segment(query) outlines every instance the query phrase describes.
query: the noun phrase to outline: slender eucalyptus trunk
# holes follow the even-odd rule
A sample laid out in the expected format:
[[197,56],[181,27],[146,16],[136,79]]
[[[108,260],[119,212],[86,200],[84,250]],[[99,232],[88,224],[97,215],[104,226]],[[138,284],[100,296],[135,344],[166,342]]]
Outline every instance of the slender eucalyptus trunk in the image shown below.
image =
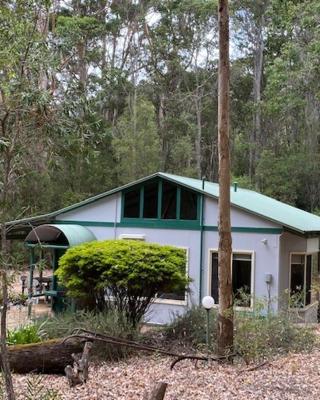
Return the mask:
[[0,342],[1,358],[2,364],[1,366],[4,378],[6,394],[8,400],[15,400],[15,396],[10,368],[6,340],[7,342],[7,319],[8,297],[8,286],[7,263],[7,259],[6,261],[8,250],[7,252],[8,244],[6,238],[6,228],[4,224],[1,224],[1,264],[0,268],[1,276],[2,303],[0,323],[1,332],[0,333]]
[[219,73],[218,80],[219,84],[218,91],[218,136],[219,158],[219,240],[218,261],[219,267],[218,271],[219,281],[219,303],[218,326],[218,354],[225,354],[233,348],[233,303],[232,284],[231,267],[232,247],[230,213],[230,161],[229,126],[229,81],[230,77],[229,56],[229,23],[228,0],[219,0],[218,20],[219,26]]
[[262,88],[263,60],[264,45],[263,32],[264,27],[265,23],[265,17],[263,13],[261,16],[259,25],[256,27],[255,40],[254,63],[253,97],[254,105],[253,125],[250,138],[251,144],[249,158],[249,175],[252,182],[254,176],[255,170],[259,156],[259,149],[263,145],[264,139],[262,136],[261,96]]
[[196,164],[197,174],[198,178],[201,179],[202,177],[202,153],[201,149],[202,137],[202,100],[203,92],[197,85],[195,104],[196,111],[197,129],[197,133],[195,143]]

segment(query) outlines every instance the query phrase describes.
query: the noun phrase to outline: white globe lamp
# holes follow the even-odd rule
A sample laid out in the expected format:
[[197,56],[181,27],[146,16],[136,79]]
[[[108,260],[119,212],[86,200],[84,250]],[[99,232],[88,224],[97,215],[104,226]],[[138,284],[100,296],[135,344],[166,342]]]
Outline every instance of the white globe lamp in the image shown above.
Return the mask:
[[209,310],[213,308],[215,303],[215,302],[213,298],[214,297],[209,296],[205,296],[204,298],[203,296],[202,302],[202,306],[207,310]]

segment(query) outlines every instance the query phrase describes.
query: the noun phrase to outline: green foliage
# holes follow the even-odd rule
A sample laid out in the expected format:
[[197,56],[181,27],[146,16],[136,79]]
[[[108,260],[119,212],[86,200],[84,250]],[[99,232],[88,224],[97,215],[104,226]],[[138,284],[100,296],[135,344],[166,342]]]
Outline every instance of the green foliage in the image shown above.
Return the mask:
[[137,100],[134,100],[130,107],[127,107],[123,114],[119,119],[116,128],[116,134],[112,142],[115,151],[114,152],[117,162],[117,171],[120,183],[125,183],[150,174],[159,170],[160,160],[160,143],[155,120],[155,109],[152,103],[147,100],[141,98]]
[[32,325],[27,325],[19,328],[17,328],[13,330],[9,330],[7,334],[7,341],[9,345],[26,344],[33,343],[37,343],[41,341],[42,339],[41,331],[38,326]]
[[[319,344],[316,334],[310,328],[303,326],[299,326],[293,322],[287,314],[276,314],[262,315],[262,304],[258,304],[257,308],[252,311],[235,311],[234,325],[234,351],[247,363],[264,360],[273,356],[290,352],[294,352],[309,351]],[[181,316],[177,316],[165,329],[165,339],[177,341],[183,344],[203,349],[206,342],[206,317],[205,312],[202,307],[194,307]],[[211,322],[210,326],[211,338],[211,342],[215,348],[216,335],[217,329],[217,317],[216,313],[213,309],[210,313]]]
[[246,363],[262,360],[277,355],[292,352],[310,351],[317,343],[317,339],[315,334],[309,327],[299,327],[292,322],[288,316],[284,314],[264,316],[252,315],[250,313],[242,314],[236,315],[235,326],[235,337],[234,342],[235,348],[239,353]]
[[[123,338],[135,338],[137,335],[137,331],[133,329],[131,325],[127,323],[123,315],[114,310],[110,310],[107,312],[98,313],[86,311],[71,311],[57,314],[49,318],[39,318],[34,320],[35,326],[42,331],[42,337],[45,339],[63,338],[72,334],[74,330],[80,328],[112,336]],[[106,360],[122,358],[128,354],[129,350],[122,346],[114,346],[97,342],[93,346],[93,353],[99,357]]]
[[[178,341],[179,343],[198,348],[203,348],[206,342],[206,324],[207,318],[206,311],[201,307],[194,306],[187,310],[185,314],[175,316],[170,324],[165,329],[165,335],[168,340]],[[217,314],[215,310],[211,310],[209,322],[210,324],[210,331],[211,343],[215,343],[217,335]]]
[[64,283],[69,296],[87,300],[87,305],[96,306],[102,310],[105,306],[105,295],[109,296],[108,307],[114,305],[120,312],[125,314],[127,319],[134,325],[138,323],[145,313],[153,299],[158,292],[174,292],[185,288],[188,282],[185,271],[186,255],[184,250],[170,246],[164,246],[137,241],[121,240],[109,240],[88,243],[71,248],[60,258],[59,267],[56,273],[60,281]]

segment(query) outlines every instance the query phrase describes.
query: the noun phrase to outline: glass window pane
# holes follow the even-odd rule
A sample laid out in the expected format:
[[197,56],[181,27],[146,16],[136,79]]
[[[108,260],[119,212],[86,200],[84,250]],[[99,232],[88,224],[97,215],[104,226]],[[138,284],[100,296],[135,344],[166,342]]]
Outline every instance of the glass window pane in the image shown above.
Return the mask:
[[291,259],[291,264],[304,264],[305,257],[304,253],[303,255],[299,254],[292,254]]
[[140,188],[124,193],[124,214],[123,216],[127,218],[139,218],[140,204]]
[[166,219],[176,219],[176,207],[177,187],[176,185],[169,182],[163,182],[162,191],[162,213],[161,218]]
[[251,255],[246,254],[233,254],[232,271],[232,279],[233,291],[236,301],[237,305],[248,307],[250,307],[251,287]]
[[184,290],[180,290],[175,293],[159,293],[157,297],[157,298],[161,299],[172,300],[180,300],[184,301],[185,299],[185,292]]
[[303,300],[304,294],[304,264],[291,264],[291,277],[290,286],[292,299],[291,300],[293,307],[303,307],[304,305],[304,298]]
[[214,299],[215,300],[215,304],[219,304],[219,300],[218,281],[218,253],[212,253],[212,262],[211,285],[211,295]]
[[197,218],[197,197],[198,199],[197,193],[191,191],[183,188],[181,188],[181,196],[180,215],[180,219],[187,220],[196,220]]
[[[178,289],[174,292],[169,293],[169,292],[158,293],[157,296],[157,298],[161,299],[172,300],[180,300],[184,301],[185,299],[185,291],[183,287],[182,289]],[[187,260],[188,259],[187,252],[187,248],[186,250],[185,248]]]
[[157,218],[158,202],[158,182],[153,182],[144,186],[144,197],[143,216],[145,218]]

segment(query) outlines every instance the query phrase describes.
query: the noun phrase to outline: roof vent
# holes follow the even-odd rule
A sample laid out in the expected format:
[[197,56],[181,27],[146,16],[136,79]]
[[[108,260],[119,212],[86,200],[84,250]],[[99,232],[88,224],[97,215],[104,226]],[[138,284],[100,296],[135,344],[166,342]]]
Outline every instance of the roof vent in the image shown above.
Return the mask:
[[233,183],[234,191],[235,192],[237,192],[238,187],[238,183],[236,182]]

